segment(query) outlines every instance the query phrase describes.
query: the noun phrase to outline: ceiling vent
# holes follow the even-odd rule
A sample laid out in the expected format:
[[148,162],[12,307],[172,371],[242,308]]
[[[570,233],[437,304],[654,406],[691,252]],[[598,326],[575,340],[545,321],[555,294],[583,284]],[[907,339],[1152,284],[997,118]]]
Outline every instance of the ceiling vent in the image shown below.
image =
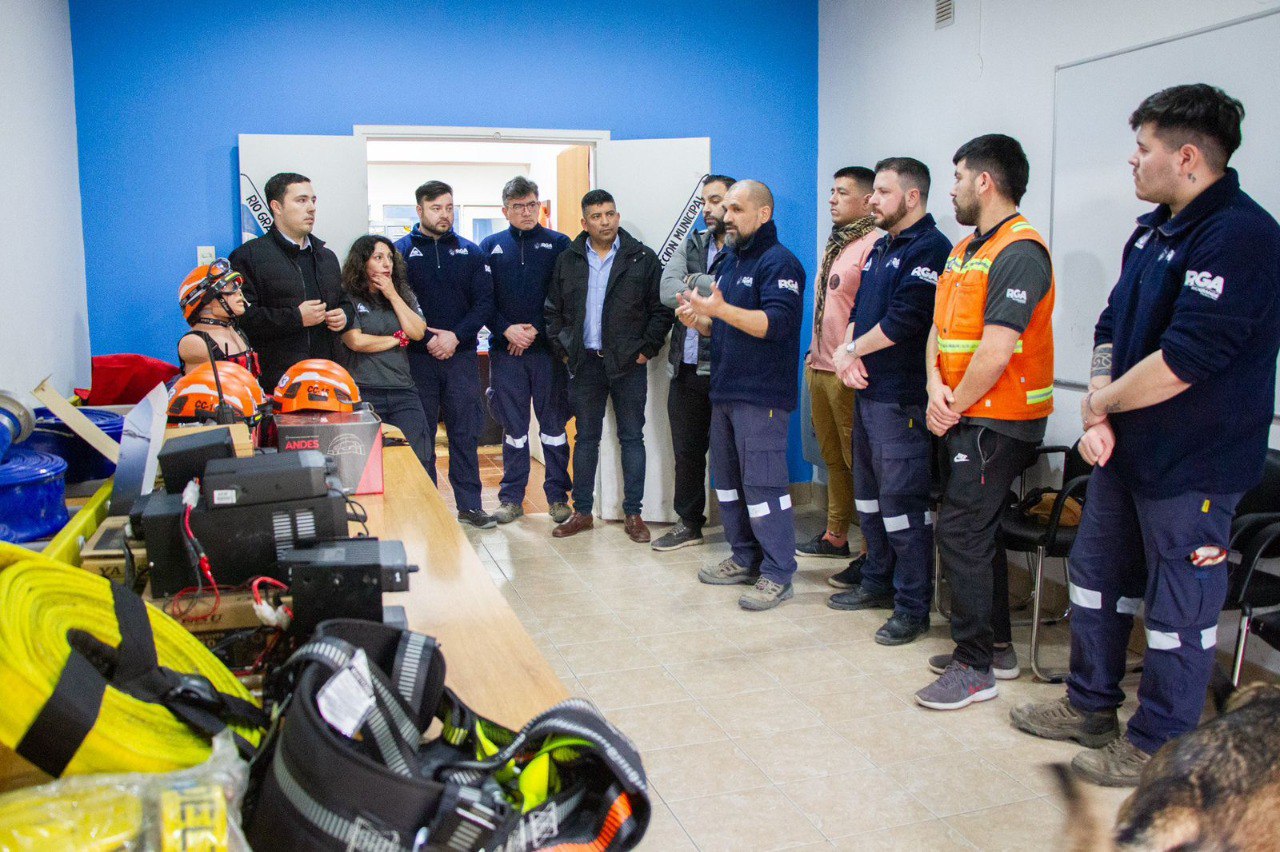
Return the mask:
[[955,4],[955,0],[935,0],[935,30],[947,27],[954,23]]

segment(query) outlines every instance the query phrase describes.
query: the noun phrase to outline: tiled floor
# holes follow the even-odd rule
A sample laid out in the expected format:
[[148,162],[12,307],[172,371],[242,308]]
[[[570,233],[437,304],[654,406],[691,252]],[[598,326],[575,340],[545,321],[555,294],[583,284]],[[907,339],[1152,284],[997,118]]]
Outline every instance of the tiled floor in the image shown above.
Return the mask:
[[[544,514],[530,514],[509,526],[467,533],[502,592],[570,691],[593,700],[640,747],[652,787],[654,812],[643,850],[888,849],[1030,850],[1059,848],[1064,816],[1043,764],[1069,760],[1079,747],[1034,739],[1011,728],[1007,713],[1016,702],[1057,698],[1063,687],[1033,683],[1029,675],[1000,685],[1000,698],[956,712],[939,713],[914,706],[910,695],[933,678],[923,664],[927,656],[952,649],[939,616],[930,635],[906,647],[884,648],[871,640],[885,612],[839,613],[826,608],[826,576],[844,565],[831,560],[801,559],[794,600],[766,613],[747,613],[736,606],[739,589],[701,585],[694,577],[699,566],[717,562],[729,553],[717,529],[708,545],[661,554],[629,541],[615,522],[566,540],[551,539],[552,521]],[[1100,812],[1110,819],[1127,792],[1088,788]],[[1066,658],[1066,633],[1051,629],[1045,659],[1061,664]],[[824,520],[814,511],[797,513],[798,536],[806,539]],[[1027,628],[1015,637],[1025,665]]]

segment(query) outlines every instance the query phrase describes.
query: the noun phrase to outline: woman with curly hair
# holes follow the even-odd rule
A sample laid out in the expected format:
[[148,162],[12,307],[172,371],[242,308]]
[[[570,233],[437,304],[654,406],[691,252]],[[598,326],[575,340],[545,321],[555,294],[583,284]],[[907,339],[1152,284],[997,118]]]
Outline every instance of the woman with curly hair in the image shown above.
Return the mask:
[[423,340],[427,327],[416,297],[408,285],[404,260],[385,236],[367,235],[359,238],[352,245],[342,269],[342,285],[354,305],[354,323],[341,337],[346,349],[343,362],[357,384],[364,400],[370,403],[383,420],[399,428],[424,466],[430,458],[427,446],[428,425],[410,371],[406,347],[413,341]]

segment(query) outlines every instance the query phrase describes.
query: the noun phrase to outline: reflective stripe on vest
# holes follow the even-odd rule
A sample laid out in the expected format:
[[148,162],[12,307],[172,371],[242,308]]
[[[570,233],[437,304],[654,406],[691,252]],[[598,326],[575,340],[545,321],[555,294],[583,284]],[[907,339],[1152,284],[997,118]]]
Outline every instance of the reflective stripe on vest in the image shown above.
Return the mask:
[[[953,389],[958,386],[980,344],[984,328],[990,269],[995,258],[1012,243],[1030,239],[1048,250],[1041,236],[1020,214],[1000,226],[967,261],[964,255],[973,237],[962,240],[953,250],[938,281],[934,316],[938,353],[938,367],[946,384]],[[1033,420],[1047,416],[1053,409],[1053,357],[1052,316],[1056,287],[1051,277],[1050,289],[1033,311],[1030,321],[1015,346],[1008,365],[991,389],[963,414],[1011,420]],[[1010,299],[1018,295],[1011,290]]]

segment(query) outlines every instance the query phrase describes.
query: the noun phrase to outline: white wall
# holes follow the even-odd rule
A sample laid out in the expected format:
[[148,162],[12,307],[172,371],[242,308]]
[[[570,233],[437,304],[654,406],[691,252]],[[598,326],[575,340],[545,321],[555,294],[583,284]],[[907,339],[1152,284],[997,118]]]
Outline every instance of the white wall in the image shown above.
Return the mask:
[[50,373],[54,387],[63,393],[88,384],[90,359],[69,15],[67,0],[0,0],[0,145],[0,287],[0,387],[26,393]]
[[[1031,163],[1030,184],[1021,209],[1047,233],[1050,215],[1050,185],[1053,132],[1054,69],[1058,65],[1219,24],[1280,5],[1280,0],[1130,0],[1121,3],[1114,0],[956,0],[956,23],[935,32],[933,24],[934,0],[820,0],[819,91],[819,143],[817,184],[818,250],[824,245],[829,228],[826,200],[833,172],[844,165],[873,165],[878,159],[899,154],[925,161],[934,177],[929,209],[952,240],[962,236],[949,201],[953,152],[969,138],[997,131],[1019,138]],[[1059,388],[1045,443],[1070,444],[1079,436],[1079,393]],[[1256,640],[1249,658],[1280,672],[1280,656]],[[1219,648],[1233,641],[1234,627],[1224,623]],[[1280,446],[1278,430],[1273,427],[1271,446]],[[1172,74],[1168,85],[1190,82]],[[1060,303],[1058,313],[1071,307]]]

